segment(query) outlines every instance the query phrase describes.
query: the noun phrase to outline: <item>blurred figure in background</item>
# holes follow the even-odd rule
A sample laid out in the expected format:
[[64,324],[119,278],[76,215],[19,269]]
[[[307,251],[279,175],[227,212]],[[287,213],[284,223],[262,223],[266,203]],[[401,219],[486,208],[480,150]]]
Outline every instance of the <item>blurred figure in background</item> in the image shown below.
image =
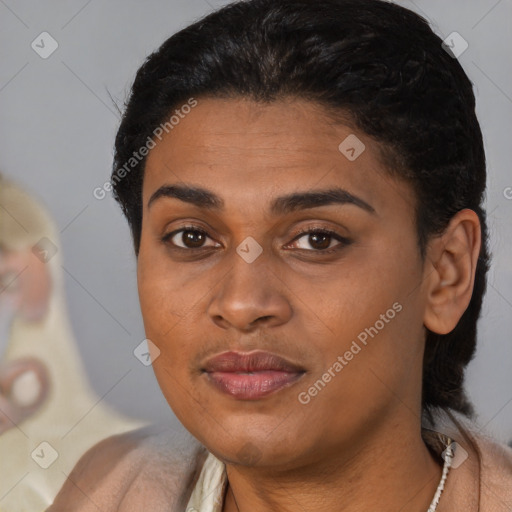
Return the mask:
[[0,512],[35,512],[44,510],[52,501],[76,462],[85,451],[103,438],[140,427],[144,423],[124,417],[110,409],[89,388],[68,319],[64,298],[58,231],[45,209],[20,188],[0,175]]

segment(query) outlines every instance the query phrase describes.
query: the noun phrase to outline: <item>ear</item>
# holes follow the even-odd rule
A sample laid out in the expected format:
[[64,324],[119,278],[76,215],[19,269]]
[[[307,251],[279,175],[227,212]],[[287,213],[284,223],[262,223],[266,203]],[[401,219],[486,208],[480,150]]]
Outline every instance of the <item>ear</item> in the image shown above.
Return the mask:
[[446,334],[452,331],[469,305],[472,295],[476,268],[481,245],[481,229],[478,216],[473,210],[465,209],[458,212],[452,219],[443,234],[432,238],[428,245],[424,273],[424,279],[427,287],[426,306],[424,318],[424,324],[429,330],[438,334]]

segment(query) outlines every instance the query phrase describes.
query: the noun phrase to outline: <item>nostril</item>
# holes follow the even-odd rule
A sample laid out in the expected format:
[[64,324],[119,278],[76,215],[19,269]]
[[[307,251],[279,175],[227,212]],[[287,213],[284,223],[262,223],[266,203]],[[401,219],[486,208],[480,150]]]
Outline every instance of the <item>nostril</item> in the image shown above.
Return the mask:
[[264,316],[260,317],[252,322],[251,321],[251,325],[259,323],[264,323],[273,318],[273,316],[271,315],[266,315],[268,316]]

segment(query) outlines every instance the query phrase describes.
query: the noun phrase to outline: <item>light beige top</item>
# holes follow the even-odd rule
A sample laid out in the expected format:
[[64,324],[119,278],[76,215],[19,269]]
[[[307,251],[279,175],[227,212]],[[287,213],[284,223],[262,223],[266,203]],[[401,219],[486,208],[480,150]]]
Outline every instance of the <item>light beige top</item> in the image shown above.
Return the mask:
[[225,468],[225,464],[218,459],[210,452],[205,461],[200,474],[186,508],[186,512],[222,512],[223,500],[227,483],[227,477]]

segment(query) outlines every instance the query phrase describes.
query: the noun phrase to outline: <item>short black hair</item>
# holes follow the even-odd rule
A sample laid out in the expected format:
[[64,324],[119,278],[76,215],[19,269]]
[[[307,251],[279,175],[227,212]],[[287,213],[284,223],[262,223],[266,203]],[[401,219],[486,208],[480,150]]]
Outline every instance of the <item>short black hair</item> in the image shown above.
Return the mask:
[[142,219],[142,191],[145,157],[132,160],[129,168],[125,165],[154,135],[155,128],[166,122],[173,109],[190,102],[190,98],[247,98],[264,104],[286,98],[305,99],[325,107],[331,117],[347,120],[378,142],[384,166],[389,173],[408,182],[417,195],[416,220],[419,248],[423,259],[429,238],[444,231],[452,217],[466,207],[476,212],[481,223],[482,243],[471,301],[454,330],[443,336],[427,330],[424,360],[422,408],[430,419],[435,408],[450,409],[472,416],[473,410],[463,388],[465,368],[475,354],[477,325],[485,289],[489,261],[487,225],[483,204],[486,182],[486,166],[481,130],[475,114],[475,100],[472,85],[460,64],[420,15],[385,0],[249,0],[234,2],[208,15],[173,35],[148,57],[137,73],[116,138],[112,182],[114,194],[129,221],[136,255],[139,249]]

